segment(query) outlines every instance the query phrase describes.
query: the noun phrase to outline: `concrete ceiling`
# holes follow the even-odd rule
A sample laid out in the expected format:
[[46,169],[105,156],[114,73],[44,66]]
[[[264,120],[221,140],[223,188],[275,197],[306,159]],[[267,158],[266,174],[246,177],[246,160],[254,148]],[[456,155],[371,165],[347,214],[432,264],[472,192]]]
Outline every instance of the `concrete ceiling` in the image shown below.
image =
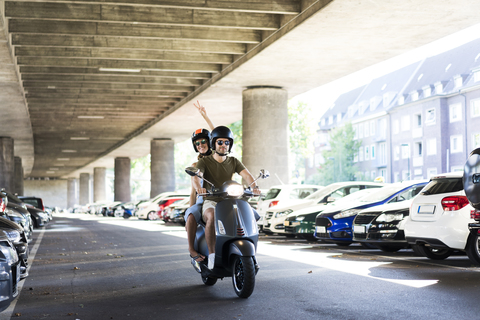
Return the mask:
[[241,93],[247,86],[266,85],[284,87],[291,97],[479,23],[480,2],[475,0],[384,0],[380,1],[362,0],[305,1],[289,0],[212,1],[202,0],[126,0],[96,1],[45,0],[41,1],[4,1],[3,16],[4,40],[0,39],[0,72],[0,86],[10,88],[8,95],[2,90],[0,98],[10,97],[16,105],[0,106],[1,114],[8,114],[10,128],[13,123],[19,132],[2,127],[0,135],[15,137],[15,153],[23,159],[26,175],[37,177],[61,177],[76,176],[81,172],[90,172],[97,166],[113,167],[113,158],[119,156],[139,157],[148,154],[151,138],[171,138],[178,142],[187,138],[193,130],[206,125],[193,106],[193,101],[199,100],[206,106],[214,124],[229,124],[241,118]]

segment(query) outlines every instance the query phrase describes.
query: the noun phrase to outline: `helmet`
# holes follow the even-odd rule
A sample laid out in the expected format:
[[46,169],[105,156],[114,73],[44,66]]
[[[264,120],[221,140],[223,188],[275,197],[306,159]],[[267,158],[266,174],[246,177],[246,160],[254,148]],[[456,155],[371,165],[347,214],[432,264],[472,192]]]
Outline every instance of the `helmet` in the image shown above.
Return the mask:
[[231,152],[232,146],[233,146],[234,138],[232,131],[227,127],[225,126],[218,126],[212,131],[211,136],[211,146],[212,150],[215,150],[216,141],[218,138],[222,138],[229,139],[230,143],[229,149],[228,152]]
[[193,132],[191,140],[192,140],[192,142],[195,152],[199,152],[195,144],[195,141],[202,138],[206,140],[207,142],[208,150],[206,154],[211,154],[210,143],[211,136],[209,131],[205,129],[198,129],[194,132]]

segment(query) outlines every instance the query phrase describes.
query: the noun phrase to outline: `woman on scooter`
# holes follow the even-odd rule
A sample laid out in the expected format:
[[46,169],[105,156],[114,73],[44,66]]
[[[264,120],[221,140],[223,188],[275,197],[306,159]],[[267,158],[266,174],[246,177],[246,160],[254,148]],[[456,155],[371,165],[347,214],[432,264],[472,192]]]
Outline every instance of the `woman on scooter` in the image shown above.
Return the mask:
[[[194,250],[194,241],[197,228],[197,224],[201,219],[201,209],[203,201],[202,197],[197,198],[197,194],[193,185],[193,180],[190,198],[190,208],[186,211],[185,216],[186,227],[188,242],[188,248],[191,258],[198,262],[204,261],[205,257]],[[197,129],[192,135],[192,142],[195,152],[199,153],[197,158],[199,159],[212,153],[210,146],[210,132],[206,129]],[[213,124],[207,115],[205,107],[201,106],[198,100],[194,105],[205,119],[211,130],[215,129],[214,128]],[[191,165],[195,168],[197,161]]]

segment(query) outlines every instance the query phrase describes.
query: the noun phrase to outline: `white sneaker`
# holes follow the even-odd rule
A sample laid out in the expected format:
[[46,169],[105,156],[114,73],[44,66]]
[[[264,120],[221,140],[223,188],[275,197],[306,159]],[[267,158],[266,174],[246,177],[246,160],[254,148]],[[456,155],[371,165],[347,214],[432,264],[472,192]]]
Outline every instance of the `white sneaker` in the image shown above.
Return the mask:
[[209,253],[208,260],[208,269],[213,270],[215,262],[215,253],[211,253],[210,255]]

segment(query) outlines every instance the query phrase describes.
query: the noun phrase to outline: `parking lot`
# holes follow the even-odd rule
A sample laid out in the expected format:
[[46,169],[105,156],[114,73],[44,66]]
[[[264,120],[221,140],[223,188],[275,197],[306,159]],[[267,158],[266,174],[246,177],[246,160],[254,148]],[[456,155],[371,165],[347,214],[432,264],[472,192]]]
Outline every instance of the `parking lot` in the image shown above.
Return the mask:
[[35,253],[30,269],[30,276],[23,281],[19,297],[9,308],[0,314],[0,319],[186,319],[290,319],[294,318],[333,319],[420,319],[476,318],[479,310],[477,296],[480,271],[464,254],[456,254],[443,261],[435,261],[414,255],[413,250],[401,250],[395,253],[385,253],[379,250],[367,249],[355,244],[345,248],[330,244],[310,242],[278,236],[261,236],[257,254],[260,267],[253,295],[247,299],[239,299],[233,291],[231,279],[227,278],[211,287],[205,286],[190,264],[186,242],[186,234],[182,226],[155,221],[147,221],[80,214],[64,214],[58,216],[44,229],[36,230],[32,247]]

